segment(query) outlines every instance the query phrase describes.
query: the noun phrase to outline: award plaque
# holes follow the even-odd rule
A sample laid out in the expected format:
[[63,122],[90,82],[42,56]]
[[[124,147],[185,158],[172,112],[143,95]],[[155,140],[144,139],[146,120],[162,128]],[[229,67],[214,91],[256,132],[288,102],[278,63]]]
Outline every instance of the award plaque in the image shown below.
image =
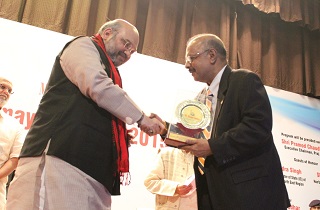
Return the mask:
[[203,129],[209,125],[211,116],[209,108],[205,105],[199,101],[195,100],[187,100],[182,102],[177,106],[176,111],[176,116],[183,126],[190,129]]
[[164,141],[166,145],[174,147],[178,147],[186,145],[186,140],[191,139],[191,140],[206,139],[210,138],[213,120],[212,121],[212,116],[209,106],[208,108],[205,104],[198,100],[184,100],[177,105],[175,112],[175,118],[174,123],[169,124],[168,131],[166,137]]

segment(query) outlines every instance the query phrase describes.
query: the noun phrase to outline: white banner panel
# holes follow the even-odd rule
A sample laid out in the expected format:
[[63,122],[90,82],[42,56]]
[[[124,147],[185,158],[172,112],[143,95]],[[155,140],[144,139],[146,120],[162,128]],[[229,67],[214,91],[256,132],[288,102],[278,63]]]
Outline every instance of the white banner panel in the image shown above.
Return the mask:
[[[314,99],[273,88],[266,87],[272,104],[274,122],[273,127],[274,139],[280,155],[285,179],[292,205],[291,209],[300,210],[307,210],[311,200],[320,198],[320,169],[319,165],[320,159],[320,104],[319,100]],[[0,19],[0,59],[0,75],[11,77],[14,83],[14,94],[5,108],[6,112],[19,120],[24,126],[27,131],[30,127],[39,102],[41,98],[55,58],[66,42],[72,39],[73,37],[4,19]],[[174,109],[178,92],[185,91],[191,92],[195,95],[206,85],[194,81],[192,76],[182,65],[140,54],[136,53],[128,62],[119,68],[123,81],[124,88],[133,99],[147,114],[154,112],[169,122]],[[117,210],[129,209],[134,210],[154,209],[154,196],[144,188],[143,182],[152,165],[159,148],[165,146],[159,136],[149,137],[134,126],[130,126],[134,131],[135,138],[134,143],[130,148],[130,168],[132,180],[131,185],[121,188],[122,195],[113,197],[112,209]]]
[[298,209],[307,210],[310,201],[320,198],[320,102],[319,100],[296,94],[268,87],[267,88],[268,94],[272,105],[273,115],[273,133],[275,141],[281,160],[285,180],[291,201],[291,209],[298,210]]

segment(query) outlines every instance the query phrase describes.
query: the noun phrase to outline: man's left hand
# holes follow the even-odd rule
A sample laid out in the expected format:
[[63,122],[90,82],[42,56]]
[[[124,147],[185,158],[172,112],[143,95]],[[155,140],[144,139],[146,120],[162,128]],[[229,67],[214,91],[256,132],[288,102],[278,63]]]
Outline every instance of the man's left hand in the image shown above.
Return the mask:
[[191,152],[191,154],[192,154],[198,157],[205,157],[209,156],[213,154],[209,145],[208,140],[204,139],[200,139],[196,140],[186,140],[186,143],[189,145],[185,145],[178,148]]

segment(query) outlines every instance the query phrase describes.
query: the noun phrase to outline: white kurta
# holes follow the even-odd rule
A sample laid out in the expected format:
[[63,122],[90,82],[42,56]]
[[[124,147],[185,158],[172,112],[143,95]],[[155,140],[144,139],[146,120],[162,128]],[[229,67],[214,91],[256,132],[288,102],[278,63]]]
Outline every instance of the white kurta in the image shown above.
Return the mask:
[[[11,158],[19,157],[24,138],[24,134],[23,129],[19,122],[15,119],[10,116],[6,115],[1,109],[0,111],[0,168]],[[0,210],[5,209],[6,197],[6,184],[8,180],[7,176],[0,179]]]
[[181,197],[175,194],[175,191],[178,184],[184,184],[188,178],[194,175],[194,171],[193,167],[194,157],[193,155],[182,150],[171,147],[165,147],[167,148],[162,148],[158,155],[154,166],[146,178],[144,183],[146,187],[151,193],[156,194],[156,210],[166,210],[170,209],[189,210],[193,210],[197,209],[196,191],[194,189],[193,193],[186,197]]

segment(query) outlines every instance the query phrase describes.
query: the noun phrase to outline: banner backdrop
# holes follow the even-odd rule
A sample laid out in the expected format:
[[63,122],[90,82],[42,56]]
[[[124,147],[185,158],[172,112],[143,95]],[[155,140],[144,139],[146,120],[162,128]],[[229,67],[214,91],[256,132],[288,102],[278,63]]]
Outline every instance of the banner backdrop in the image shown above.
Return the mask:
[[[270,99],[274,117],[273,132],[275,141],[281,160],[285,179],[292,205],[289,209],[302,210],[307,210],[311,200],[320,198],[320,104],[319,100],[314,99],[273,88],[266,86]],[[49,76],[55,58],[66,42],[74,37],[0,18],[0,59],[0,76],[8,77],[14,82],[14,94],[4,109],[5,112],[14,117],[24,126],[26,132],[30,127]],[[119,68],[120,73],[122,76],[124,89],[142,109],[146,114],[155,113],[165,120],[170,121],[178,95],[182,91],[187,91],[196,95],[206,84],[195,82],[186,68],[182,65],[140,54],[135,53],[130,60]],[[122,196],[113,196],[112,209],[119,210],[148,210],[154,209],[154,195],[145,189],[143,182],[153,163],[158,149],[165,146],[159,136],[149,137],[134,125],[128,127],[134,130],[135,139],[130,148],[130,168],[132,181],[130,185],[121,187]]]

